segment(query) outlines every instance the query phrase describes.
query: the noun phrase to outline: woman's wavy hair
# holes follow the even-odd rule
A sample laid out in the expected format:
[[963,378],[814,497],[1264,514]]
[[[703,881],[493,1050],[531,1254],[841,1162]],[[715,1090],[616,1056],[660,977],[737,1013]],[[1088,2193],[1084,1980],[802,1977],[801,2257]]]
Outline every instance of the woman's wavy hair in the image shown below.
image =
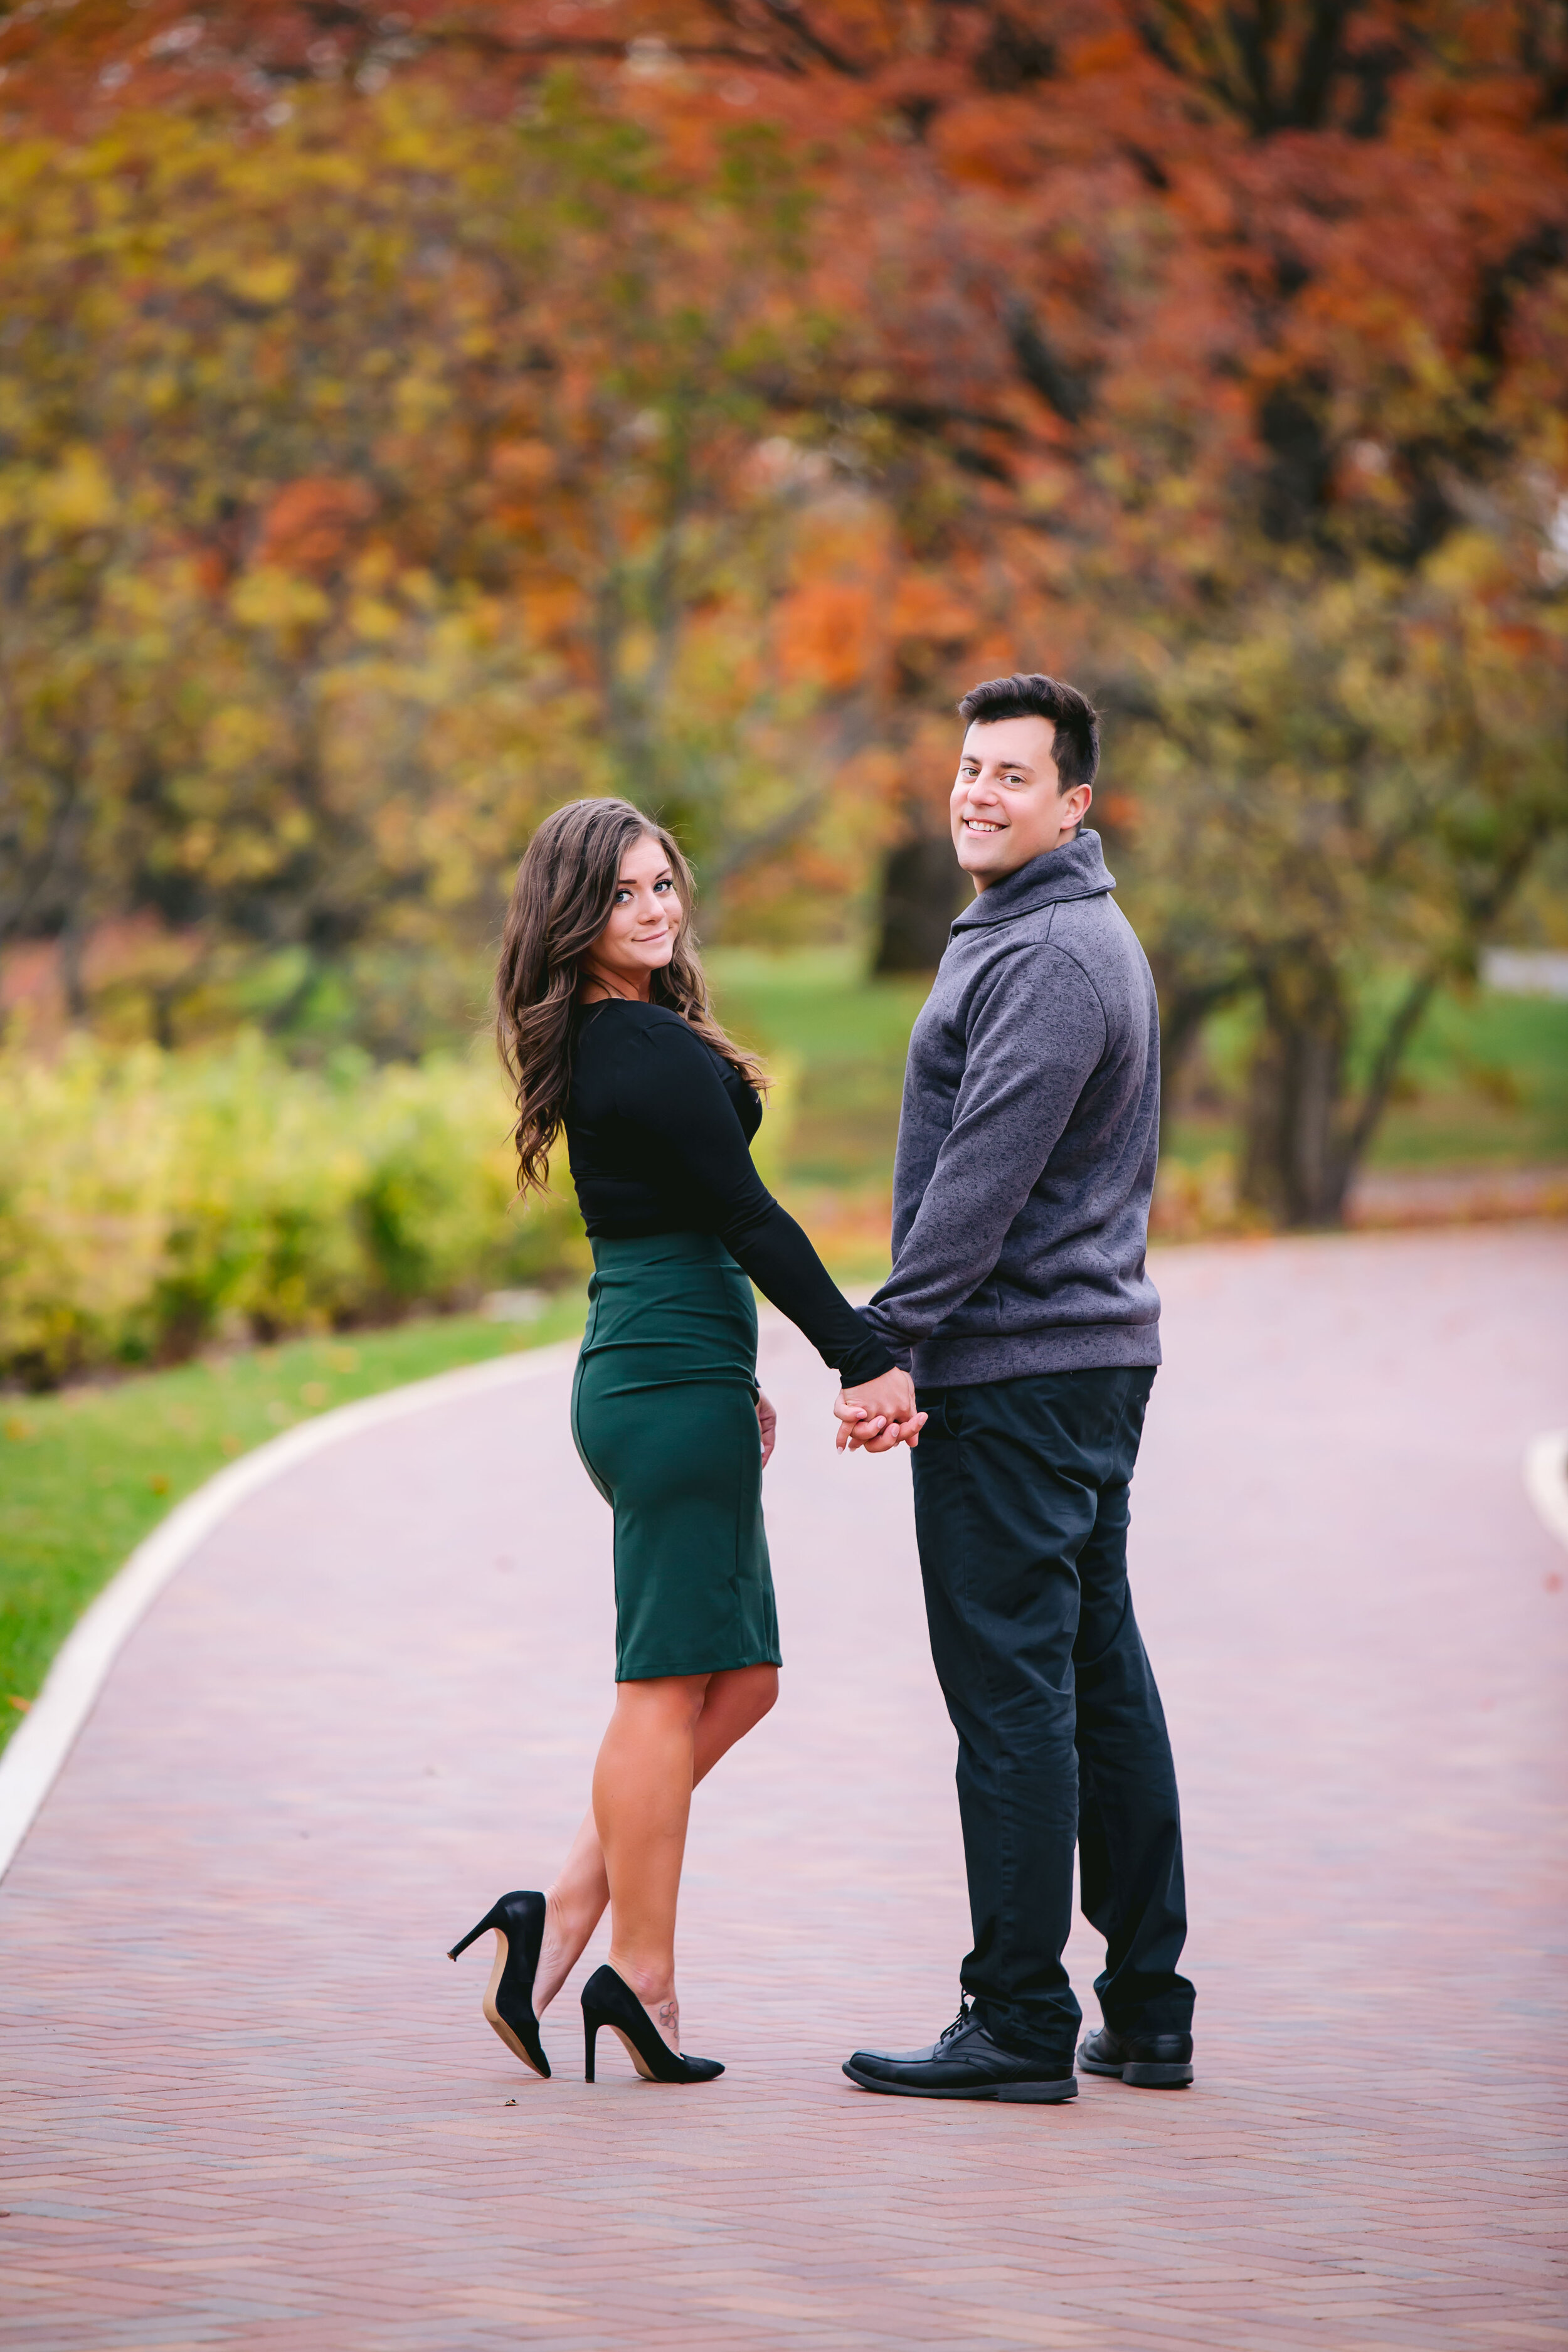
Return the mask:
[[670,833],[624,799],[580,800],[556,810],[540,825],[520,863],[504,923],[495,988],[495,1021],[499,1052],[514,1090],[520,1193],[546,1189],[550,1151],[563,1127],[571,1078],[572,1014],[584,958],[609,920],[623,855],[637,840],[649,836],[659,844],[668,862],[685,914],[670,964],[651,975],[650,1000],[677,1013],[752,1086],[763,1091],[767,1079],[759,1063],[731,1041],[712,1016],[691,919],[695,893],[690,869]]

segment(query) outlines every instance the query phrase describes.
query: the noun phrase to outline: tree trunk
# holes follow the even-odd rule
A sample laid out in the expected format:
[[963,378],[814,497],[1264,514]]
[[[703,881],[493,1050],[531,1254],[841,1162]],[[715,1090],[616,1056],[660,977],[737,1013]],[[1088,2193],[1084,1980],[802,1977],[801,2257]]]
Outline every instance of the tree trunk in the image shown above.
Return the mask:
[[970,898],[970,887],[955,862],[951,840],[945,835],[921,834],[893,848],[888,855],[883,873],[878,948],[873,968],[878,975],[933,972],[945,949],[952,919]]
[[68,1020],[72,1026],[84,1026],[89,1019],[89,1003],[84,973],[84,957],[87,941],[86,930],[74,908],[58,936],[58,969]]
[[1244,1202],[1288,1229],[1341,1223],[1351,1166],[1342,1111],[1350,1017],[1339,976],[1329,963],[1309,957],[1273,965],[1263,977],[1264,1026],[1250,1069],[1240,1193]]
[[1160,1001],[1161,1130],[1163,1143],[1175,1115],[1182,1082],[1187,1064],[1209,1014],[1241,992],[1242,982],[1236,979],[1184,988],[1168,980],[1157,962],[1153,971]]

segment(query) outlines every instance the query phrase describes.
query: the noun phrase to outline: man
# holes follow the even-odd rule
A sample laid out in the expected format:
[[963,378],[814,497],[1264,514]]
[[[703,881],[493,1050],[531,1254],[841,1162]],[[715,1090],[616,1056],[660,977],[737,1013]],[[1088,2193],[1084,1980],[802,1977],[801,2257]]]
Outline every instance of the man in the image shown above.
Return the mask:
[[880,1452],[910,1436],[917,1530],[934,1662],[960,1746],[957,1774],[973,1933],[958,2020],[933,2044],[904,2054],[858,2050],[843,2070],[868,2091],[1052,2104],[1077,2095],[1073,2047],[1082,2016],[1063,1968],[1077,1843],[1084,1913],[1107,1940],[1106,1968],[1095,1983],[1105,2024],[1078,2052],[1083,2068],[1146,2087],[1191,2082],[1193,1986],[1175,1971],[1186,1928],[1177,1790],[1161,1703],[1134,1619],[1125,1572],[1129,1487],[1159,1351],[1159,1298],[1144,1267],[1158,1131],[1158,1015],[1152,977],[1086,818],[1100,756],[1096,713],[1081,693],[1042,675],[977,685],[958,706],[967,730],[950,807],[954,846],[977,896],[957,922],[911,1040],[896,1160],[892,1272],[864,1316],[915,1377],[924,1425],[902,1431],[882,1381],[844,1393],[838,1442]]

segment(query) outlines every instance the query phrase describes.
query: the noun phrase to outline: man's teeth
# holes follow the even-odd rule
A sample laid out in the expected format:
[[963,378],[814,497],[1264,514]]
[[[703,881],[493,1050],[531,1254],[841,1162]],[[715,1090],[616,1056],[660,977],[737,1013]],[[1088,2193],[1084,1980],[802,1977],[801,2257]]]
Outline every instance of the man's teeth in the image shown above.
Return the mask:
[[965,819],[965,829],[987,833],[994,832],[1002,829],[999,825],[984,821]]

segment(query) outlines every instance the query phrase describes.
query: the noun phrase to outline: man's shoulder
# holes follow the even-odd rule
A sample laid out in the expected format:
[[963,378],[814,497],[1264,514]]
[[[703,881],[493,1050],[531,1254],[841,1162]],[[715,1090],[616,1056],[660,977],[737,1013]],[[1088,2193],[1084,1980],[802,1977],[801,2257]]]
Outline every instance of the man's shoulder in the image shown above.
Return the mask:
[[1060,902],[1046,911],[1055,918],[1040,946],[1078,961],[1091,974],[1101,968],[1123,971],[1132,966],[1147,970],[1146,958],[1132,925],[1109,892],[1095,897]]
[[1131,938],[1130,929],[1108,898],[1054,903],[1026,909],[997,924],[968,929],[956,933],[939,969],[938,981],[965,992],[982,984],[989,992],[994,985],[1048,977],[1067,964],[1091,972],[1095,961],[1111,950],[1104,913],[1125,937]]

